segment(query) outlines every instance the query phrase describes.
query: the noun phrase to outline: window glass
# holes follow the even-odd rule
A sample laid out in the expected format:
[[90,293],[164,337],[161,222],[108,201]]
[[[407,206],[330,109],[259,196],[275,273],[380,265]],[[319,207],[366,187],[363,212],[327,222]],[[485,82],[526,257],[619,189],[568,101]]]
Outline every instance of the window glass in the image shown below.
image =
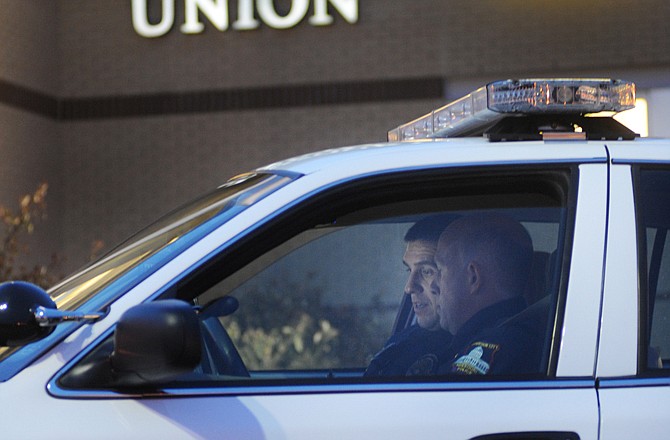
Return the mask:
[[[670,237],[659,238],[658,231],[652,229],[648,229],[649,238],[647,243],[653,244],[657,236],[662,244],[663,251],[659,261],[658,274],[654,276],[656,287],[656,294],[653,302],[654,306],[653,308],[650,346],[656,358],[650,359],[650,367],[655,368],[662,366],[658,361],[661,359],[670,357],[670,315]],[[660,234],[666,235],[665,231]]]
[[642,358],[648,369],[653,370],[670,368],[670,236],[668,232],[670,225],[670,171],[654,169],[644,169],[639,172],[636,199],[639,223],[644,240],[640,241],[643,288],[642,305],[643,315],[641,321],[648,324],[642,331],[648,341],[647,353],[642,353]]
[[[549,178],[533,177],[533,183],[506,178],[503,190],[498,179],[483,179],[480,185],[452,183],[441,198],[432,191],[422,200],[420,191],[394,193],[392,203],[385,197],[371,196],[367,201],[362,190],[349,205],[336,195],[338,202],[318,204],[329,208],[290,218],[254,239],[259,253],[243,265],[234,253],[213,263],[202,276],[210,280],[187,283],[180,290],[192,292],[192,285],[208,286],[195,300],[203,308],[205,351],[201,372],[216,379],[230,380],[240,376],[261,380],[357,378],[483,375],[525,375],[535,377],[548,374],[559,283],[567,214],[566,191]],[[479,282],[487,284],[487,298],[475,307],[448,300],[446,291],[466,280],[467,265],[456,270],[448,243],[459,241],[445,232],[447,228],[453,237],[485,234],[472,242],[478,253],[471,253],[478,271]],[[514,225],[512,245],[498,243],[496,221]],[[519,229],[528,240],[528,252],[522,255],[514,250]],[[493,220],[493,232],[474,228],[480,218],[484,225]],[[433,232],[413,236],[420,223]],[[445,319],[447,306],[455,308],[454,317]],[[265,239],[277,242],[263,251]],[[488,292],[493,284],[502,296]],[[453,282],[446,272],[457,272]],[[503,251],[502,261],[492,255]],[[435,254],[445,254],[441,264]],[[464,239],[459,249],[471,243]]]
[[234,179],[202,197],[168,214],[126,241],[99,262],[55,287],[50,293],[59,308],[71,310],[76,308],[93,296],[102,288],[132,268],[143,262],[166,247],[176,242],[185,235],[199,226],[217,216],[222,216],[227,213],[236,213],[244,209],[254,201],[262,198],[290,181],[288,177],[259,174],[247,174]]

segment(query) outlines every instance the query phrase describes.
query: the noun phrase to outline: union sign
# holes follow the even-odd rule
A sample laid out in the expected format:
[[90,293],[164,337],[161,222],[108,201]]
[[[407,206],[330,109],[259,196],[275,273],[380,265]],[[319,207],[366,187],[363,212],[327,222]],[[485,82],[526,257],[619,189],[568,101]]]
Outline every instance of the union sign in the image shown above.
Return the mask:
[[229,14],[229,0],[162,0],[161,16],[160,21],[150,22],[148,15],[148,0],[132,0],[132,20],[135,31],[140,35],[148,38],[159,37],[166,34],[173,28],[175,20],[175,2],[183,3],[184,11],[184,22],[179,29],[183,34],[197,34],[204,31],[206,25],[199,19],[204,16],[218,31],[226,31],[231,27],[235,30],[252,30],[258,28],[261,22],[274,29],[287,29],[295,26],[304,20],[307,15],[311,4],[313,13],[308,19],[308,23],[313,26],[324,26],[332,24],[334,20],[333,16],[329,14],[328,6],[339,13],[346,22],[353,24],[358,21],[358,0],[291,0],[291,5],[287,14],[283,15],[277,12],[273,0],[237,0],[237,15],[232,23]]

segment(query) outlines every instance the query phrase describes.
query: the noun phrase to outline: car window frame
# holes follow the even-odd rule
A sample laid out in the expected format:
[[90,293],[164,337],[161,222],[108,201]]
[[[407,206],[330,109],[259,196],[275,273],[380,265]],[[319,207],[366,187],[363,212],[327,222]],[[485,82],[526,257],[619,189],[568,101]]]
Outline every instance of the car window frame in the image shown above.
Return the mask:
[[[157,392],[162,395],[198,395],[215,393],[228,395],[280,393],[288,387],[297,392],[304,392],[308,389],[327,389],[334,391],[341,387],[352,387],[364,391],[371,386],[392,389],[414,389],[428,387],[432,384],[459,389],[508,388],[529,388],[539,386],[556,386],[556,369],[564,309],[575,216],[575,210],[579,169],[577,163],[562,163],[521,166],[485,166],[453,168],[438,167],[411,172],[387,172],[352,179],[329,186],[287,210],[260,222],[248,233],[234,241],[224,244],[199,265],[181,274],[152,295],[149,300],[172,298],[190,299],[183,294],[203,273],[220,265],[221,261],[233,262],[227,271],[228,275],[282,241],[272,231],[283,226],[290,226],[282,237],[300,232],[303,228],[294,226],[290,219],[304,216],[305,212],[316,211],[338,193],[359,191],[402,181],[406,184],[427,181],[435,183],[476,177],[480,179],[507,178],[528,179],[532,177],[547,179],[551,175],[563,181],[565,202],[565,223],[559,242],[563,247],[558,265],[560,275],[555,281],[558,289],[554,308],[553,339],[549,353],[547,373],[537,377],[488,377],[474,381],[466,377],[434,377],[429,380],[412,378],[390,381],[376,379],[354,380],[347,378],[327,384],[313,382],[308,379],[285,383],[257,383],[246,381],[222,383],[214,387],[200,384],[191,384],[196,388],[190,388],[188,383],[176,383]],[[50,392],[65,396],[85,394],[98,396],[115,397],[126,395],[115,390],[59,390],[58,378],[87,353],[87,349],[69,363],[50,383]],[[252,252],[248,243],[255,240],[265,243],[262,250],[255,248]],[[99,346],[102,340],[112,336],[113,326],[100,339],[90,346]],[[572,386],[563,381],[561,386]],[[269,240],[260,240],[264,236]],[[201,285],[199,289],[208,288]]]

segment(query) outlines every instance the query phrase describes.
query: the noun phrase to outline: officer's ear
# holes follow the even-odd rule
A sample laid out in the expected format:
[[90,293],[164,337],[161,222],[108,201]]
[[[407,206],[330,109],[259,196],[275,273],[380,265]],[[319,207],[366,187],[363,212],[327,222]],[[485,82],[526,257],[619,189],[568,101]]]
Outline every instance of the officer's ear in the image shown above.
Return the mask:
[[466,282],[469,289],[470,293],[474,293],[478,292],[481,286],[481,268],[479,264],[475,261],[471,261],[466,268]]

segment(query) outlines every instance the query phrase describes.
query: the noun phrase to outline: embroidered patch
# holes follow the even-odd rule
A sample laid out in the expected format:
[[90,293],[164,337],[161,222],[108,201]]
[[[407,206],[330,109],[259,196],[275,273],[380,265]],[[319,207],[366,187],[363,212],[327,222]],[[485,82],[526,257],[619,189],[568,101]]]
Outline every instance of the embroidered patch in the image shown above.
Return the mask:
[[500,349],[500,345],[484,342],[475,342],[468,347],[464,352],[468,353],[456,358],[452,365],[452,372],[460,374],[473,375],[479,374],[484,375],[488,373],[493,362],[495,353]]
[[426,354],[413,363],[409,368],[406,374],[409,376],[417,376],[430,375],[434,374],[438,364],[438,358],[433,354]]

